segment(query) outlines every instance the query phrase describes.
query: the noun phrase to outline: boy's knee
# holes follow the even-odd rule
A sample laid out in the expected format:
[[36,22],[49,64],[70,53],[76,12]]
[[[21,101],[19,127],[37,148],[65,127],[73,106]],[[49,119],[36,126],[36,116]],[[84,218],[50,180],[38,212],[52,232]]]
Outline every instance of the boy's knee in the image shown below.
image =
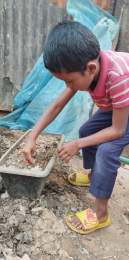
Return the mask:
[[111,157],[112,157],[113,148],[111,142],[107,142],[107,143],[100,144],[98,147],[96,155],[96,159],[99,159],[100,161],[100,157],[102,161],[106,160]]
[[82,138],[90,135],[89,133],[88,135],[88,130],[86,126],[87,125],[82,125],[79,130],[79,137]]

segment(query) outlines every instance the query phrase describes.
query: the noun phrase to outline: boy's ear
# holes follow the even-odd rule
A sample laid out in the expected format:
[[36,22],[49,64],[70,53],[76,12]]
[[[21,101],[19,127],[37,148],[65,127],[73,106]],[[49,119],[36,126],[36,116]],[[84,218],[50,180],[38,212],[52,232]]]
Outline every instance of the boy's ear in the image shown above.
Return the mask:
[[86,70],[89,74],[95,74],[97,67],[96,63],[92,61],[90,61],[87,63]]

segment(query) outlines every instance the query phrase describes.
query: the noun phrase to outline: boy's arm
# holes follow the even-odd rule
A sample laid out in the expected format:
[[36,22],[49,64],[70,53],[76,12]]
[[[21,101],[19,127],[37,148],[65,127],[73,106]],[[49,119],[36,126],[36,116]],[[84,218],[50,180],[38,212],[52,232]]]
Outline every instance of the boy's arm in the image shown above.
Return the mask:
[[121,137],[125,134],[128,120],[129,114],[129,106],[125,106],[127,107],[119,108],[113,108],[113,115],[112,122],[112,126],[104,129],[90,136],[76,140],[71,141],[64,145],[58,150],[60,158],[61,156],[63,161],[68,162],[74,155],[78,153],[79,150],[85,147],[94,146],[92,145],[97,145],[117,139]]
[[62,92],[62,93],[57,99],[57,100],[52,103],[47,109],[41,117],[31,132],[28,136],[28,137],[22,152],[23,152],[24,155],[26,160],[31,164],[33,163],[32,157],[34,153],[36,150],[36,140],[40,133],[53,121],[62,110],[65,106],[75,94],[77,92],[71,89],[67,88]]

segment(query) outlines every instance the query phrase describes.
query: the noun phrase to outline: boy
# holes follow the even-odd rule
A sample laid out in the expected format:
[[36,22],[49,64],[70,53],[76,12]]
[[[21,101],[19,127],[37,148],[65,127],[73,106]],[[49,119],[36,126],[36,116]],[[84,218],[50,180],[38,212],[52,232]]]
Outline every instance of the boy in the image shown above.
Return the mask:
[[32,157],[36,149],[36,140],[38,136],[56,117],[75,94],[78,91],[88,91],[92,98],[99,108],[97,112],[79,129],[79,139],[70,141],[62,146],[58,151],[60,157],[63,161],[67,162],[82,149],[83,155],[83,164],[85,169],[91,169],[91,172],[88,176],[87,172],[79,172],[72,174],[68,177],[69,182],[75,185],[86,186],[90,186],[89,190],[96,199],[94,204],[91,209],[87,209],[72,216],[67,217],[66,222],[70,228],[79,233],[86,234],[99,228],[108,226],[110,223],[107,207],[108,201],[111,196],[117,174],[117,170],[120,165],[120,156],[124,147],[129,143],[129,55],[125,53],[119,53],[108,51],[100,51],[100,47],[96,38],[90,30],[86,27],[77,22],[69,21],[59,24],[51,31],[46,44],[43,57],[46,68],[56,77],[66,82],[66,88],[57,100],[52,104],[49,107],[42,116],[30,134],[23,149],[26,160],[31,164],[33,163]]

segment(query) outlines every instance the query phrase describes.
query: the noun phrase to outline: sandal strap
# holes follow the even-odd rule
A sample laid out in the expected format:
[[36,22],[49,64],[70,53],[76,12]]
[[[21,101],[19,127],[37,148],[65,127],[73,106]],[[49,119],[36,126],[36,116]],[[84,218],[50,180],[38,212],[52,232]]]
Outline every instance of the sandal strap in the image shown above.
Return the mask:
[[81,171],[77,171],[79,172],[76,172],[76,182],[82,183],[86,184],[84,183],[88,184],[89,183],[88,172],[84,171],[86,172]]
[[75,214],[79,219],[83,225],[86,230],[90,230],[96,228],[99,224],[98,219],[95,212],[94,214],[91,208],[90,210],[88,207],[88,209],[81,212]]

